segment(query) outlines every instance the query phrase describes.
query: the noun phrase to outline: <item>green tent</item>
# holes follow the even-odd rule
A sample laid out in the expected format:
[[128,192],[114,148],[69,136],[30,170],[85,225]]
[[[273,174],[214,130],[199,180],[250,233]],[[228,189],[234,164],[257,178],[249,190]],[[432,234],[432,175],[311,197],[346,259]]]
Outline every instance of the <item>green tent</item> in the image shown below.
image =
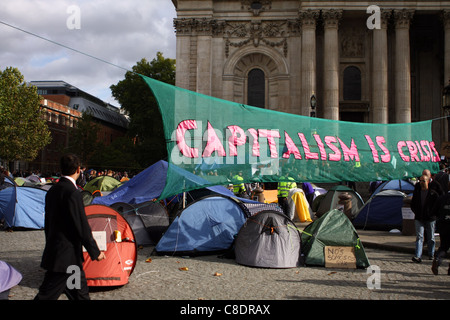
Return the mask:
[[355,247],[356,266],[360,268],[367,268],[370,264],[358,235],[351,222],[343,212],[335,209],[329,211],[313,222],[304,228],[301,238],[302,244],[302,249],[304,256],[306,265],[314,265],[325,266],[325,246]]
[[97,177],[90,181],[85,185],[84,190],[86,190],[92,193],[96,191],[104,192],[107,191],[111,191],[120,186],[122,183],[113,177],[109,176],[99,176],[101,177]]

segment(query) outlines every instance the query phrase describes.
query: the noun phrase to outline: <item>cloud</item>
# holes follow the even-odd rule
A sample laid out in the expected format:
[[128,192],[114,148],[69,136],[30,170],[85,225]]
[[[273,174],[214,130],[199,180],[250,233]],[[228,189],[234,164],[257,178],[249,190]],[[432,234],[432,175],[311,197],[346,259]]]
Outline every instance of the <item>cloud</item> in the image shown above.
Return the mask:
[[[62,47],[39,38],[4,25],[0,23],[0,70],[10,66],[18,67],[27,81],[40,80],[62,80],[106,101],[118,105],[110,95],[109,86],[123,79],[125,72],[122,68],[129,70],[144,57],[150,61],[156,57],[156,52],[161,51],[166,58],[175,58],[175,34],[173,26],[173,19],[176,15],[175,8],[170,0],[129,0],[125,1],[107,0],[84,0],[80,1],[66,0],[53,1],[43,0],[1,0],[0,21],[1,21],[59,43]],[[111,65],[72,51],[62,46],[64,45],[121,67],[117,68]],[[75,21],[79,22],[79,29],[68,28],[74,25]],[[78,8],[79,12],[71,10],[71,6]]]

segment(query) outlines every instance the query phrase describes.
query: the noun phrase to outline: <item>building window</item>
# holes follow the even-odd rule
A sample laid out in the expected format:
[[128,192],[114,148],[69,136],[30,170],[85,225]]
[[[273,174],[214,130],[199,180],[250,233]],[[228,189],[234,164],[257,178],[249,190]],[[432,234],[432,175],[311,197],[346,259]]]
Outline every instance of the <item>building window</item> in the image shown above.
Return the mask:
[[265,76],[263,71],[259,69],[252,69],[248,75],[248,85],[247,104],[253,106],[264,108],[265,106]]
[[343,96],[344,100],[361,100],[361,72],[358,67],[353,66],[349,66],[344,70],[343,81]]

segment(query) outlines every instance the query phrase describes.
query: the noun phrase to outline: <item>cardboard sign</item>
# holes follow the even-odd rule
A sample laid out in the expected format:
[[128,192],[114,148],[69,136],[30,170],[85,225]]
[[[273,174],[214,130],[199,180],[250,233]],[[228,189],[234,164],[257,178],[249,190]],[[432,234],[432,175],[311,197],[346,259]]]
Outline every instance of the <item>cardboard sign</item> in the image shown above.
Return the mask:
[[[92,231],[92,233],[94,240],[95,240],[100,251],[105,251],[107,250],[106,231]],[[83,252],[86,252],[86,250],[83,246]]]
[[327,246],[326,245],[324,249],[325,257],[325,267],[330,268],[356,268],[356,259],[354,247]]
[[415,219],[415,215],[411,209],[411,208],[406,207],[402,207],[402,218],[405,220],[413,220]]

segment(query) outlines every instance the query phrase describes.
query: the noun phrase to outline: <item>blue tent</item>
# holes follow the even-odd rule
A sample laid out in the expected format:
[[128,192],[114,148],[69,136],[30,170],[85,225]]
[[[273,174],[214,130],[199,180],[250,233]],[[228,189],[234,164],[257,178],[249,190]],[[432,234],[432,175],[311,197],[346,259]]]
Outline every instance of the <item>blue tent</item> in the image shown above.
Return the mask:
[[395,228],[400,229],[402,228],[403,220],[402,213],[403,201],[406,196],[403,192],[396,190],[385,190],[379,192],[369,199],[359,212],[352,222],[355,228],[361,228],[369,230],[390,230]]
[[380,191],[387,190],[397,190],[402,192],[406,194],[411,194],[414,190],[414,184],[406,180],[389,180],[391,181],[386,181],[380,184],[375,190],[372,195],[373,196],[380,192]]
[[43,189],[30,187],[20,187],[16,186],[4,189],[0,191],[0,219],[5,219],[6,227],[19,227],[35,229],[44,229],[45,207],[45,197],[47,192]]
[[[167,172],[169,165],[165,160],[160,160],[140,173],[106,196],[98,197],[93,200],[91,204],[101,204],[109,206],[119,202],[131,204],[136,204],[154,200],[159,198],[166,186],[166,182]],[[177,183],[183,183],[183,180],[189,181],[189,185],[196,184],[200,187],[207,181],[187,171],[172,165],[171,168],[179,178]],[[205,188],[213,192],[228,196],[233,196],[233,192],[222,186],[214,186]]]
[[177,216],[159,241],[154,250],[159,254],[182,255],[193,255],[208,254],[229,249],[233,243],[235,237],[246,220],[249,214],[239,201],[228,197],[220,196],[208,196],[192,203],[188,206]]

